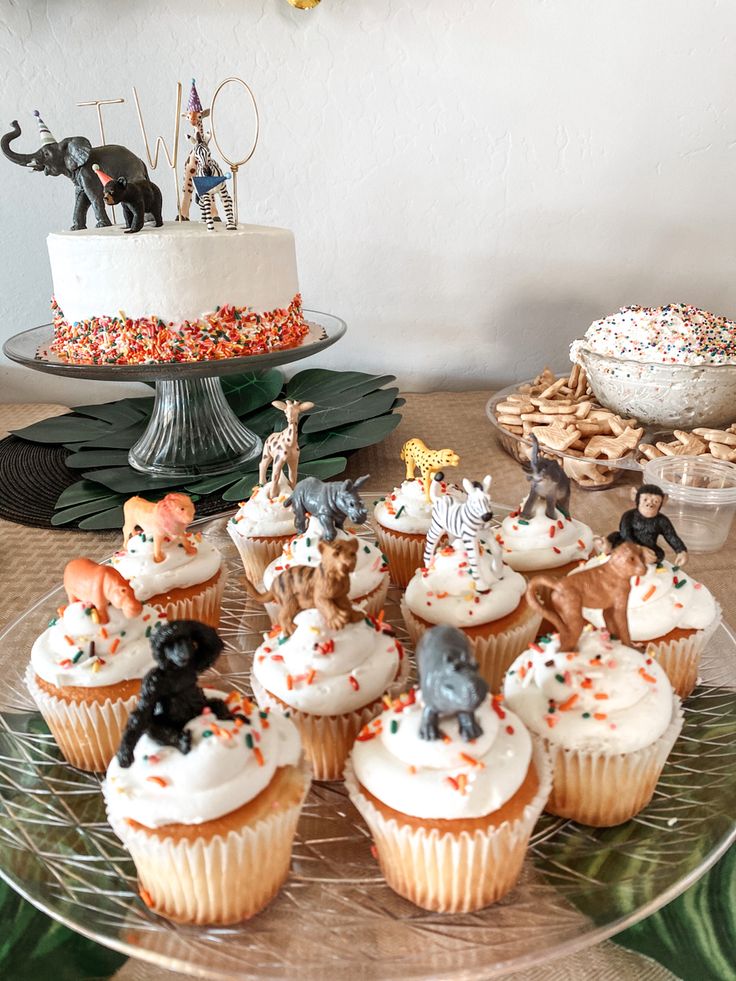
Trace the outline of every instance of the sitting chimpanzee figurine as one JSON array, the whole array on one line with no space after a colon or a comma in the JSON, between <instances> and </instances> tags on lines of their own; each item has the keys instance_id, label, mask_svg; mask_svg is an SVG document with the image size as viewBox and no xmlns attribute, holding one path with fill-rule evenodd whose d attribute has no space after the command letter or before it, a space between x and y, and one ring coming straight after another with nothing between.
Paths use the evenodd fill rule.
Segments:
<instances>
[{"instance_id":1,"label":"sitting chimpanzee figurine","mask_svg":"<svg viewBox=\"0 0 736 981\"><path fill-rule=\"evenodd\" d=\"M643 484L637 489L632 488L632 497L635 507L625 512L621 517L618 531L607 535L606 552L624 541L631 542L652 550L656 557L657 565L661 564L664 558L664 551L658 544L658 539L661 535L675 552L675 564L682 567L687 559L687 548L676 532L670 520L659 512L666 501L666 496L659 486L652 484Z\"/></svg>"},{"instance_id":2,"label":"sitting chimpanzee figurine","mask_svg":"<svg viewBox=\"0 0 736 981\"><path fill-rule=\"evenodd\" d=\"M207 698L197 683L197 676L213 665L223 648L223 644L214 628L193 620L179 620L160 623L151 634L151 645L154 658L158 665L147 673L142 682L140 699L125 728L117 756L118 761L125 769L133 763L135 745L145 733L161 744L175 747L185 755L191 749L191 734L185 727L187 722L201 714L208 706L219 720L233 718L224 701L218 698Z\"/></svg>"},{"instance_id":3,"label":"sitting chimpanzee figurine","mask_svg":"<svg viewBox=\"0 0 736 981\"><path fill-rule=\"evenodd\" d=\"M419 684L424 704L419 735L424 740L434 740L442 738L438 720L443 716L456 715L460 734L466 742L482 736L482 729L475 717L474 713L488 695L488 685L478 672L478 665L470 652L468 640L459 629L448 626L435 626L423 634L417 648L417 658L419 674Z\"/></svg>"},{"instance_id":4,"label":"sitting chimpanzee figurine","mask_svg":"<svg viewBox=\"0 0 736 981\"><path fill-rule=\"evenodd\" d=\"M153 214L155 227L163 226L162 209L162 195L158 186L148 179L129 180L124 176L106 182L103 192L105 203L109 205L121 204L125 220L125 233L138 233L143 227L146 214Z\"/></svg>"}]
</instances>

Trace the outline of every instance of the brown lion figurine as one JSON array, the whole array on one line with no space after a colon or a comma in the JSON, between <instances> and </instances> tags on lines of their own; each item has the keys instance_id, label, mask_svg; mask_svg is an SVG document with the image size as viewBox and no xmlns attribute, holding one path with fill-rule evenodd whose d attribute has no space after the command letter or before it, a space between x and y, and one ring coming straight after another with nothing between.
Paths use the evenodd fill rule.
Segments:
<instances>
[{"instance_id":1,"label":"brown lion figurine","mask_svg":"<svg viewBox=\"0 0 736 981\"><path fill-rule=\"evenodd\" d=\"M631 586L630 578L646 573L647 550L633 543L625 542L614 548L607 562L568 575L560 579L545 575L535 575L529 582L526 594L527 602L551 622L560 635L561 650L575 651L586 622L582 611L584 607L602 610L606 628L626 646L632 646L627 617L627 604ZM537 591L540 586L549 589L549 605L541 602Z\"/></svg>"},{"instance_id":2,"label":"brown lion figurine","mask_svg":"<svg viewBox=\"0 0 736 981\"><path fill-rule=\"evenodd\" d=\"M355 568L358 548L358 539L336 539L332 541L321 540L318 546L322 561L315 567L298 565L287 568L276 577L268 591L261 594L246 577L244 581L246 590L252 598L263 604L274 602L280 606L277 622L288 636L295 631L294 616L301 610L317 608L330 629L338 630L349 624L364 619L365 614L354 608L349 598L350 574Z\"/></svg>"},{"instance_id":3,"label":"brown lion figurine","mask_svg":"<svg viewBox=\"0 0 736 981\"><path fill-rule=\"evenodd\" d=\"M161 545L166 540L181 543L188 555L197 552L196 546L186 537L186 529L194 518L195 510L191 499L184 493L172 492L156 503L150 502L136 495L124 503L124 521L123 536L125 545L138 527L146 535L153 538L154 548L153 558L156 563L165 560Z\"/></svg>"},{"instance_id":4,"label":"brown lion figurine","mask_svg":"<svg viewBox=\"0 0 736 981\"><path fill-rule=\"evenodd\" d=\"M142 604L138 601L130 584L117 570L108 565L103 565L86 558L78 558L67 563L64 572L63 582L69 603L80 601L96 608L101 625L109 623L108 604L122 611L127 618L133 618L142 612Z\"/></svg>"}]
</instances>

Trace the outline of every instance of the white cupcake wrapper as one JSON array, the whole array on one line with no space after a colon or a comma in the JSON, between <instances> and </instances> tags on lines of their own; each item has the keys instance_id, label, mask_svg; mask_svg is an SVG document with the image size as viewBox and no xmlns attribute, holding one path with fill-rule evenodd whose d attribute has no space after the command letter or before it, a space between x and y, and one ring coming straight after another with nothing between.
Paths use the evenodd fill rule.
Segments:
<instances>
[{"instance_id":1,"label":"white cupcake wrapper","mask_svg":"<svg viewBox=\"0 0 736 981\"><path fill-rule=\"evenodd\" d=\"M211 838L179 839L149 834L118 819L110 819L113 829L130 853L136 866L142 899L154 911L176 922L203 925L225 925L241 922L262 910L276 894L288 875L293 841L302 805L310 785L309 774L304 766L304 793L298 804L275 811L264 820Z\"/></svg>"},{"instance_id":2,"label":"white cupcake wrapper","mask_svg":"<svg viewBox=\"0 0 736 981\"><path fill-rule=\"evenodd\" d=\"M258 586L262 583L263 575L267 566L281 555L284 547L291 539L291 535L276 536L270 537L263 536L252 538L245 537L236 533L230 535L241 558L246 576L253 585Z\"/></svg>"},{"instance_id":3,"label":"white cupcake wrapper","mask_svg":"<svg viewBox=\"0 0 736 981\"><path fill-rule=\"evenodd\" d=\"M313 770L314 779L320 781L336 781L342 779L345 761L360 730L384 709L383 695L364 707L352 712L329 716L312 714L287 706L264 688L252 673L251 684L256 701L261 709L269 708L282 714L288 713L290 719L298 728L305 754ZM384 693L393 699L406 689L410 670L409 658L405 655L401 661L399 674Z\"/></svg>"},{"instance_id":4,"label":"white cupcake wrapper","mask_svg":"<svg viewBox=\"0 0 736 981\"><path fill-rule=\"evenodd\" d=\"M473 654L478 663L480 674L488 683L493 694L501 692L505 673L519 654L527 648L537 635L541 621L540 615L527 608L526 617L521 623L499 634L490 634L486 637L468 637L469 643ZM435 624L425 625L413 614L403 597L400 606L407 630L415 647L426 630L430 629Z\"/></svg>"},{"instance_id":5,"label":"white cupcake wrapper","mask_svg":"<svg viewBox=\"0 0 736 981\"><path fill-rule=\"evenodd\" d=\"M194 619L216 628L220 622L222 599L227 578L224 564L220 570L220 574L215 582L204 590L190 598L165 603L158 601L155 596L144 601L167 614L168 620Z\"/></svg>"},{"instance_id":6,"label":"white cupcake wrapper","mask_svg":"<svg viewBox=\"0 0 736 981\"><path fill-rule=\"evenodd\" d=\"M717 605L717 614L710 626L688 637L667 641L651 641L647 647L647 652L654 657L666 673L671 684L677 695L684 699L690 695L697 684L701 655L721 622L722 612L720 605Z\"/></svg>"},{"instance_id":7,"label":"white cupcake wrapper","mask_svg":"<svg viewBox=\"0 0 736 981\"><path fill-rule=\"evenodd\" d=\"M673 694L672 718L665 732L651 745L629 753L611 754L563 748L541 736L535 736L554 757L555 766L552 792L545 810L553 814L595 827L612 827L631 819L650 802L665 763L681 730L684 719L680 699Z\"/></svg>"},{"instance_id":8,"label":"white cupcake wrapper","mask_svg":"<svg viewBox=\"0 0 736 981\"><path fill-rule=\"evenodd\" d=\"M501 899L515 884L519 876L531 833L549 795L552 777L552 762L543 747L535 745L533 758L539 779L539 788L519 819L480 831L452 833L399 824L395 818L387 819L361 791L350 760L345 769L345 783L351 800L363 817L373 837L380 865L387 883L395 892L424 909L444 913L463 913L481 909Z\"/></svg>"},{"instance_id":9,"label":"white cupcake wrapper","mask_svg":"<svg viewBox=\"0 0 736 981\"><path fill-rule=\"evenodd\" d=\"M48 693L37 684L34 668L29 663L25 676L26 684L65 759L72 765L82 770L95 772L104 771L117 751L126 723L138 700L137 695L124 699L84 702L68 701Z\"/></svg>"},{"instance_id":10,"label":"white cupcake wrapper","mask_svg":"<svg viewBox=\"0 0 736 981\"><path fill-rule=\"evenodd\" d=\"M377 618L384 608L390 582L389 574L384 574L382 581L370 594L350 600L353 606L360 608L367 614ZM273 625L277 625L280 607L275 603L269 602L265 604L265 609Z\"/></svg>"},{"instance_id":11,"label":"white cupcake wrapper","mask_svg":"<svg viewBox=\"0 0 736 981\"><path fill-rule=\"evenodd\" d=\"M373 526L380 549L387 558L390 571L391 581L403 588L407 586L417 569L423 565L423 553L425 540L422 536L421 541L415 541L408 537L395 536L387 532L376 520Z\"/></svg>"}]
</instances>

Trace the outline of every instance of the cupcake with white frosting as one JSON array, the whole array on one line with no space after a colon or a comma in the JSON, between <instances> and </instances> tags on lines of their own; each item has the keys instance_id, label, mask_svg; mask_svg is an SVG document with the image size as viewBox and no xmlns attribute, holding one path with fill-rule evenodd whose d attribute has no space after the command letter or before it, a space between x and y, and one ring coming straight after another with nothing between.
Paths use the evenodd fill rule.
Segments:
<instances>
[{"instance_id":1,"label":"cupcake with white frosting","mask_svg":"<svg viewBox=\"0 0 736 981\"><path fill-rule=\"evenodd\" d=\"M721 608L712 593L702 584L668 561L664 560L660 564L648 563L646 574L632 578L627 607L627 619L632 643L646 645L647 654L654 657L663 668L677 694L682 698L688 697L696 686L701 655L721 620ZM602 611L584 607L583 614L595 627L604 627ZM609 555L598 555L586 563L586 567L603 564L609 560Z\"/></svg>"},{"instance_id":2,"label":"cupcake with white frosting","mask_svg":"<svg viewBox=\"0 0 736 981\"><path fill-rule=\"evenodd\" d=\"M375 544L364 539L358 539L354 533L337 528L335 537L339 540L357 540L359 544L355 568L350 577L350 598L354 605L359 607L371 616L378 616L383 609L390 579L386 558ZM275 577L285 570L295 565L318 566L321 562L320 542L325 535L318 517L310 516L305 533L293 537L278 557L268 565L263 575L264 588L269 589ZM273 623L277 623L278 608L269 603L266 608Z\"/></svg>"},{"instance_id":3,"label":"cupcake with white frosting","mask_svg":"<svg viewBox=\"0 0 736 981\"><path fill-rule=\"evenodd\" d=\"M185 724L192 742L187 753L174 746L165 746L145 732L135 746L132 764L125 769L115 757L110 764L103 789L110 825L134 858L142 898L151 909L169 919L182 923L223 925L240 922L260 911L276 894L288 874L298 817L310 783L296 728L285 717L260 711L247 698L234 692L224 699L233 717L218 720L209 708ZM206 691L207 696L225 697L222 692Z\"/></svg>"},{"instance_id":4,"label":"cupcake with white frosting","mask_svg":"<svg viewBox=\"0 0 736 981\"><path fill-rule=\"evenodd\" d=\"M142 678L153 665L148 636L160 617L159 611L149 605L138 606L138 612L129 616L107 603L105 615L109 622L102 623L97 608L78 600L63 607L33 644L30 663L26 673L27 686L66 760L82 770L104 771L117 748L123 730L138 699Z\"/></svg>"},{"instance_id":5,"label":"cupcake with white frosting","mask_svg":"<svg viewBox=\"0 0 736 981\"><path fill-rule=\"evenodd\" d=\"M504 685L505 702L546 748L556 753L553 789L546 809L551 813L597 827L615 826L630 819L649 803L662 770L683 724L680 701L655 658L613 640L607 632L586 627L579 639L578 652L561 651L558 635L542 638L519 656L507 673Z\"/></svg>"},{"instance_id":6,"label":"cupcake with white frosting","mask_svg":"<svg viewBox=\"0 0 736 981\"><path fill-rule=\"evenodd\" d=\"M405 588L416 570L421 566L426 535L430 528L432 507L436 500L449 496L457 500L464 500L466 496L458 487L437 476L430 483L430 499L426 497L423 480L419 478L405 480L386 497L376 502L373 514L373 526L380 546L388 561L392 581L398 585Z\"/></svg>"},{"instance_id":7,"label":"cupcake with white frosting","mask_svg":"<svg viewBox=\"0 0 736 981\"><path fill-rule=\"evenodd\" d=\"M329 628L318 609L305 609L294 618L296 628L290 636L278 627L264 636L264 642L253 655L252 686L259 706L289 715L299 730L307 757L317 780L337 780L341 778L346 757L358 732L381 708L383 696L400 692L408 676L409 665L401 644L382 620L361 618L337 630Z\"/></svg>"},{"instance_id":8,"label":"cupcake with white frosting","mask_svg":"<svg viewBox=\"0 0 736 981\"><path fill-rule=\"evenodd\" d=\"M359 733L346 769L346 787L372 833L381 869L390 888L419 906L437 912L469 912L496 902L511 889L518 878L530 835L550 791L552 766L545 749L534 745L523 723L503 705L500 696L491 696L480 678L463 636L456 630L437 628L425 634L418 653L422 690L413 689L395 700ZM460 678L462 711L434 701L435 688L457 687ZM440 656L434 670L450 672L451 678L430 680L423 666L423 648L430 647Z\"/></svg>"},{"instance_id":9,"label":"cupcake with white frosting","mask_svg":"<svg viewBox=\"0 0 736 981\"><path fill-rule=\"evenodd\" d=\"M154 538L141 530L129 538L125 547L115 553L109 562L131 583L137 599L165 612L169 619L195 619L216 627L219 623L226 574L222 555L214 545L203 538L200 532L187 532L185 537L191 551L187 551L182 542L165 540L162 545L163 561L157 562L154 557Z\"/></svg>"},{"instance_id":10,"label":"cupcake with white frosting","mask_svg":"<svg viewBox=\"0 0 736 981\"><path fill-rule=\"evenodd\" d=\"M467 637L482 674L494 692L499 692L505 671L513 660L534 638L541 621L540 615L528 606L525 597L527 583L523 576L501 561L500 549L489 530L488 537L479 538L479 581L471 574L469 557L462 542L458 539L435 552L428 567L418 569L410 581L401 602L401 610L410 635L415 644L427 629L438 624L459 627Z\"/></svg>"},{"instance_id":11,"label":"cupcake with white frosting","mask_svg":"<svg viewBox=\"0 0 736 981\"><path fill-rule=\"evenodd\" d=\"M586 524L570 517L556 507L554 518L547 517L545 500L541 499L536 502L533 514L528 519L522 516L524 502L504 519L495 539L502 548L504 562L520 573L566 575L589 557L593 546L593 532Z\"/></svg>"},{"instance_id":12,"label":"cupcake with white frosting","mask_svg":"<svg viewBox=\"0 0 736 981\"><path fill-rule=\"evenodd\" d=\"M267 566L280 555L283 549L296 533L293 510L285 506L292 489L282 474L274 492L270 483L255 486L248 500L241 503L237 512L228 522L227 531L237 548L247 576L254 583L259 583Z\"/></svg>"}]
</instances>

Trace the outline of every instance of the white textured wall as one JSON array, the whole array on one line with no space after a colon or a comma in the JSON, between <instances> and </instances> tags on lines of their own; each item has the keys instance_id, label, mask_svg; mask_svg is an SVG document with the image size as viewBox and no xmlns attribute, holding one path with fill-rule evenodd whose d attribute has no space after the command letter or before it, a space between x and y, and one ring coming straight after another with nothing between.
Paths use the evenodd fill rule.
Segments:
<instances>
[{"instance_id":1,"label":"white textured wall","mask_svg":"<svg viewBox=\"0 0 736 981\"><path fill-rule=\"evenodd\" d=\"M736 315L734 263L736 215L736 76L734 65L736 4L713 0L326 0L313 12L294 11L284 0L130 0L119 5L91 0L0 0L1 124L17 117L28 130L27 149L36 144L30 113L37 106L56 136L97 133L92 111L74 108L84 98L126 96L128 104L108 110L108 138L143 152L129 92L132 81L138 85L150 133L170 133L174 81L196 75L203 101L226 74L240 74L253 84L263 116L262 142L241 181L241 218L294 228L306 306L338 313L349 321L350 336L320 360L329 366L395 371L406 386L490 386L528 375L547 361L562 366L568 342L595 318L629 302L658 303L680 299ZM50 284L44 241L47 230L69 225L74 193L69 182L23 171L0 158L0 329L3 335L45 321ZM114 387L46 378L2 363L2 398L79 400L112 397ZM171 181L159 170L157 179L172 203Z\"/></svg>"}]
</instances>

